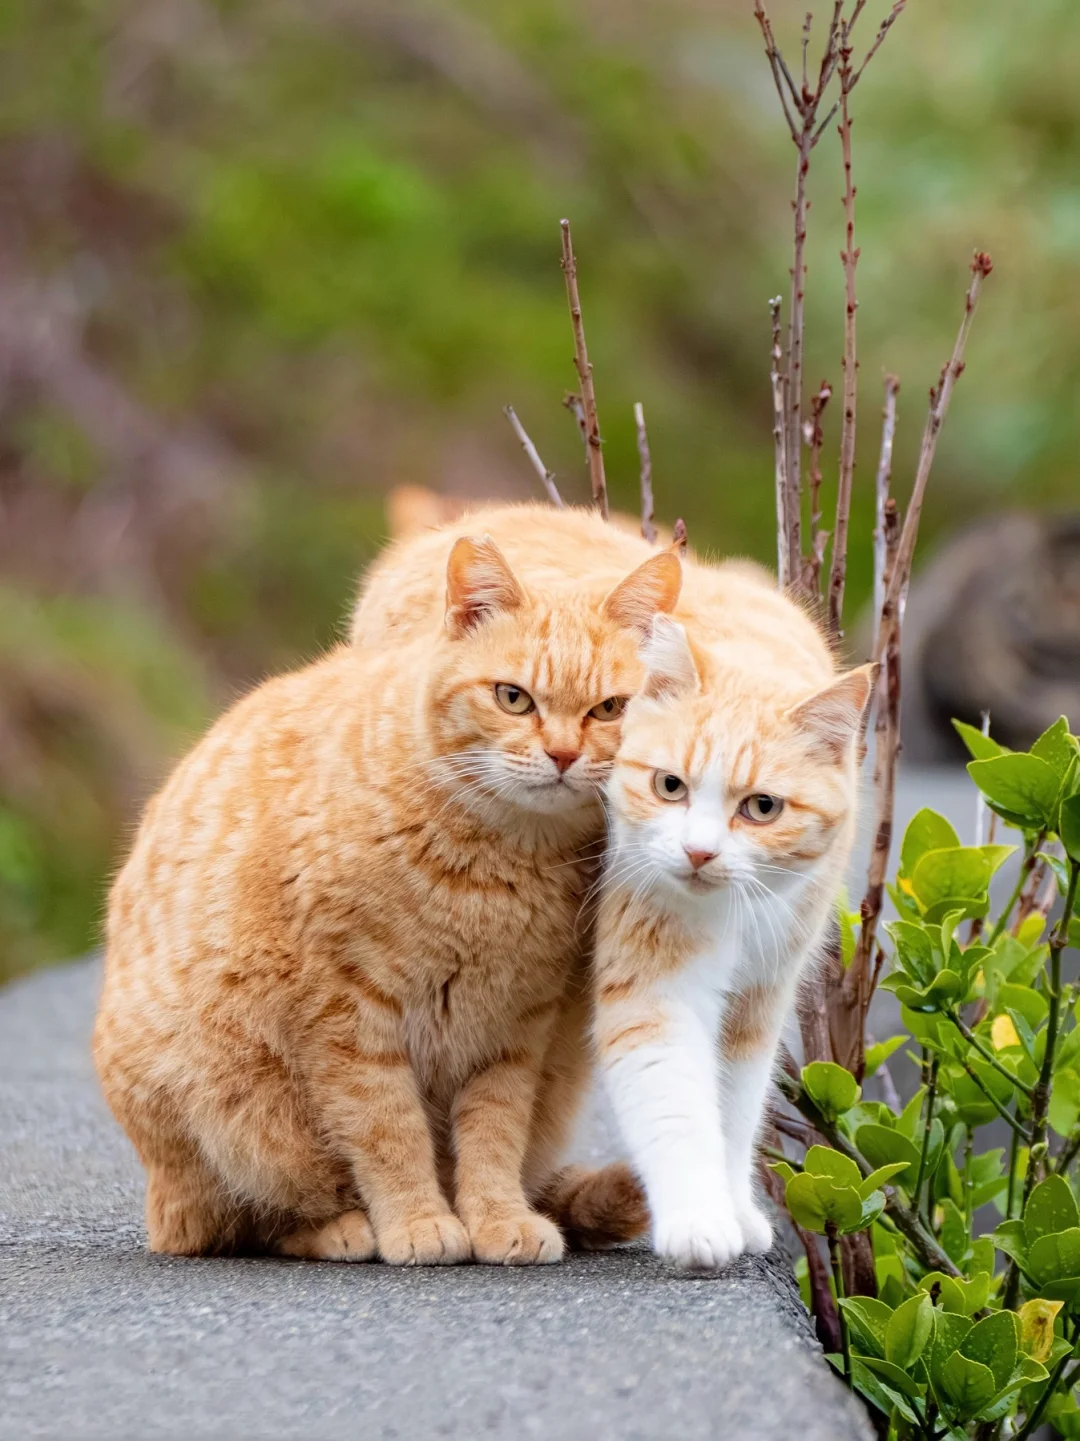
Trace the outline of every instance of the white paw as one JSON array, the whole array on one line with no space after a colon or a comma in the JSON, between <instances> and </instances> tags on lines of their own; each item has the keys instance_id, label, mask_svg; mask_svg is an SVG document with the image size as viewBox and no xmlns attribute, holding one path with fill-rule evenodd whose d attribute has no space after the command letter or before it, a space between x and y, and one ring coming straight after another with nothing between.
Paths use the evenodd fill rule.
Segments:
<instances>
[{"instance_id":1,"label":"white paw","mask_svg":"<svg viewBox=\"0 0 1080 1441\"><path fill-rule=\"evenodd\" d=\"M743 1241L744 1249L751 1254L764 1254L771 1249L774 1237L772 1225L762 1210L752 1201L736 1209L737 1218Z\"/></svg>"},{"instance_id":2,"label":"white paw","mask_svg":"<svg viewBox=\"0 0 1080 1441\"><path fill-rule=\"evenodd\" d=\"M687 1213L671 1215L657 1222L654 1237L654 1248L660 1256L682 1271L717 1271L740 1255L744 1248L743 1237L738 1223L732 1214L712 1214Z\"/></svg>"}]
</instances>

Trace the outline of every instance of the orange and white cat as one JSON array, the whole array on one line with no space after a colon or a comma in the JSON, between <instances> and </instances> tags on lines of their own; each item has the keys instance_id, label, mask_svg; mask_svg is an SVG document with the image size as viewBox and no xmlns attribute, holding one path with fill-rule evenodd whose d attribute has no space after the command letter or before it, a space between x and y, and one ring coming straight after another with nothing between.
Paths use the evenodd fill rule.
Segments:
<instances>
[{"instance_id":1,"label":"orange and white cat","mask_svg":"<svg viewBox=\"0 0 1080 1441\"><path fill-rule=\"evenodd\" d=\"M815 962L843 880L856 819L856 753L862 715L872 688L872 666L838 675L829 649L808 616L751 571L691 567L679 611L688 627L658 615L644 651L647 679L626 710L621 747L607 787L610 837L598 922L595 1034L605 1085L651 1210L654 1249L685 1269L714 1269L742 1252L768 1250L772 1228L754 1198L755 1145L782 1027L802 976Z\"/></svg>"},{"instance_id":2,"label":"orange and white cat","mask_svg":"<svg viewBox=\"0 0 1080 1441\"><path fill-rule=\"evenodd\" d=\"M467 1258L507 1264L558 1260L564 1240L551 1215L588 1242L628 1238L647 1225L638 1189L624 1166L593 1174L555 1168L588 1069L588 943L580 913L603 824L598 795L617 747L622 706L643 677L637 647L654 614L674 607L682 577L678 559L625 537L604 537L596 570L617 575L581 584L542 561L576 529L573 517L524 506L513 512L515 566L478 530L507 528L504 511L397 545L375 569L356 618L357 639L301 671L268 681L223 716L150 804L109 901L106 978L95 1034L95 1059L107 1098L147 1167L147 1220L151 1249L188 1255L248 1247L317 1258L439 1264Z\"/></svg>"}]
</instances>

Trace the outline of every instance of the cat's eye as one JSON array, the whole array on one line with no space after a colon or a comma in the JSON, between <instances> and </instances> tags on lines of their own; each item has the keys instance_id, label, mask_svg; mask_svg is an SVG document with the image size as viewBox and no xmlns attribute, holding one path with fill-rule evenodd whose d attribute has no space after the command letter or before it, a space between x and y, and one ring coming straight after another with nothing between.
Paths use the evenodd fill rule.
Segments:
<instances>
[{"instance_id":1,"label":"cat's eye","mask_svg":"<svg viewBox=\"0 0 1080 1441\"><path fill-rule=\"evenodd\" d=\"M608 697L588 711L588 716L601 721L615 720L623 714L627 703L627 697Z\"/></svg>"},{"instance_id":2,"label":"cat's eye","mask_svg":"<svg viewBox=\"0 0 1080 1441\"><path fill-rule=\"evenodd\" d=\"M535 704L531 696L521 688L507 683L500 683L495 685L495 696L500 707L508 713L515 715L525 715L535 710Z\"/></svg>"},{"instance_id":3,"label":"cat's eye","mask_svg":"<svg viewBox=\"0 0 1080 1441\"><path fill-rule=\"evenodd\" d=\"M741 803L738 814L756 824L769 824L776 820L783 810L784 802L781 798L765 794L757 794L748 797Z\"/></svg>"},{"instance_id":4,"label":"cat's eye","mask_svg":"<svg viewBox=\"0 0 1080 1441\"><path fill-rule=\"evenodd\" d=\"M669 801L680 801L688 795L688 787L683 780L674 774L658 771L653 776L653 787L655 792L661 799Z\"/></svg>"}]
</instances>

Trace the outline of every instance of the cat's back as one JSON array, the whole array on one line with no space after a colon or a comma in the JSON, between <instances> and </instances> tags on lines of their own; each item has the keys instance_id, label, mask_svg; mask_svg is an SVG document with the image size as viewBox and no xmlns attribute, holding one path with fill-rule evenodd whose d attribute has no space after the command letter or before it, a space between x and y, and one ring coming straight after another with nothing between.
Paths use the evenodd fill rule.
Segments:
<instances>
[{"instance_id":1,"label":"cat's back","mask_svg":"<svg viewBox=\"0 0 1080 1441\"><path fill-rule=\"evenodd\" d=\"M572 589L581 594L583 604L598 603L625 576L656 552L652 545L604 520L596 511L534 503L477 506L449 524L392 542L365 575L351 624L351 642L358 646L377 646L436 631L444 615L446 562L454 542L463 536L491 535L513 571L525 585L553 594Z\"/></svg>"}]
</instances>

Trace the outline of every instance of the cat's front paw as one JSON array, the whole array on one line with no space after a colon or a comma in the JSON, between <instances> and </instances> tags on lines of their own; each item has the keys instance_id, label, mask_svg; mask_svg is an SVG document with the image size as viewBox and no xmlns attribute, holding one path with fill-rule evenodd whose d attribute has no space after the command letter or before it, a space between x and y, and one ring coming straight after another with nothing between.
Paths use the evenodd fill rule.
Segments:
<instances>
[{"instance_id":1,"label":"cat's front paw","mask_svg":"<svg viewBox=\"0 0 1080 1441\"><path fill-rule=\"evenodd\" d=\"M752 1201L737 1208L736 1215L746 1251L753 1254L764 1254L771 1249L774 1238L773 1228L765 1213Z\"/></svg>"},{"instance_id":2,"label":"cat's front paw","mask_svg":"<svg viewBox=\"0 0 1080 1441\"><path fill-rule=\"evenodd\" d=\"M486 1216L469 1227L474 1260L481 1263L503 1265L551 1264L562 1260L565 1244L562 1234L556 1225L540 1214L526 1210L519 1213Z\"/></svg>"},{"instance_id":3,"label":"cat's front paw","mask_svg":"<svg viewBox=\"0 0 1080 1441\"><path fill-rule=\"evenodd\" d=\"M744 1247L741 1229L732 1214L704 1214L688 1212L674 1214L657 1222L654 1235L654 1248L660 1256L680 1270L691 1272L713 1272L721 1269L743 1252Z\"/></svg>"},{"instance_id":4,"label":"cat's front paw","mask_svg":"<svg viewBox=\"0 0 1080 1441\"><path fill-rule=\"evenodd\" d=\"M380 1257L387 1263L398 1265L450 1265L466 1261L470 1254L470 1242L466 1230L453 1214L448 1213L398 1222L378 1229L377 1236Z\"/></svg>"}]
</instances>

